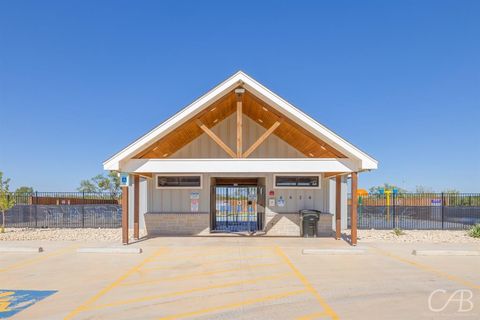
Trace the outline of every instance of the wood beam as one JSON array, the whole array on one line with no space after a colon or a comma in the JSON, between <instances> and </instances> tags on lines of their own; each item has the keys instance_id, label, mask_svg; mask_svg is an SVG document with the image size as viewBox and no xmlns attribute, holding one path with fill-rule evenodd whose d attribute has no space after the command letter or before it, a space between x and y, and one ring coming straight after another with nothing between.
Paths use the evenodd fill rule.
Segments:
<instances>
[{"instance_id":1,"label":"wood beam","mask_svg":"<svg viewBox=\"0 0 480 320\"><path fill-rule=\"evenodd\" d=\"M241 158L242 156L243 132L242 134L243 126L243 119L242 104L243 94L237 94L237 110L236 114L237 130L237 151L237 158Z\"/></svg>"},{"instance_id":2,"label":"wood beam","mask_svg":"<svg viewBox=\"0 0 480 320\"><path fill-rule=\"evenodd\" d=\"M123 185L122 190L122 197L121 201L122 211L122 243L126 245L129 241L129 239L128 232L129 234L128 225L128 187Z\"/></svg>"},{"instance_id":3,"label":"wood beam","mask_svg":"<svg viewBox=\"0 0 480 320\"><path fill-rule=\"evenodd\" d=\"M325 179L339 176L349 174L346 172L328 172L323 174L323 178L325 178Z\"/></svg>"},{"instance_id":4,"label":"wood beam","mask_svg":"<svg viewBox=\"0 0 480 320\"><path fill-rule=\"evenodd\" d=\"M151 173L136 173L138 176L146 178L152 178L153 176L153 174Z\"/></svg>"},{"instance_id":5,"label":"wood beam","mask_svg":"<svg viewBox=\"0 0 480 320\"><path fill-rule=\"evenodd\" d=\"M237 154L232 150L212 131L204 124L198 119L197 118L196 123L211 139L215 142L228 154L233 158L237 158Z\"/></svg>"},{"instance_id":6,"label":"wood beam","mask_svg":"<svg viewBox=\"0 0 480 320\"><path fill-rule=\"evenodd\" d=\"M280 121L276 121L271 127L260 136L258 140L253 143L243 154L243 157L246 158L258 148L280 125L282 121L281 119Z\"/></svg>"},{"instance_id":7,"label":"wood beam","mask_svg":"<svg viewBox=\"0 0 480 320\"><path fill-rule=\"evenodd\" d=\"M335 238L340 241L341 235L341 191L342 177L340 176L336 176L336 190L335 195L336 199L335 206L335 214L336 224L335 222L336 229L336 233Z\"/></svg>"},{"instance_id":8,"label":"wood beam","mask_svg":"<svg viewBox=\"0 0 480 320\"><path fill-rule=\"evenodd\" d=\"M358 185L358 173L354 171L351 175L351 244L354 246L358 245L357 244L357 216L358 214L357 209L358 197L357 193Z\"/></svg>"},{"instance_id":9,"label":"wood beam","mask_svg":"<svg viewBox=\"0 0 480 320\"><path fill-rule=\"evenodd\" d=\"M139 219L140 191L140 176L136 175L134 177L134 214L133 218L134 230L134 239L137 240L139 239Z\"/></svg>"}]
</instances>

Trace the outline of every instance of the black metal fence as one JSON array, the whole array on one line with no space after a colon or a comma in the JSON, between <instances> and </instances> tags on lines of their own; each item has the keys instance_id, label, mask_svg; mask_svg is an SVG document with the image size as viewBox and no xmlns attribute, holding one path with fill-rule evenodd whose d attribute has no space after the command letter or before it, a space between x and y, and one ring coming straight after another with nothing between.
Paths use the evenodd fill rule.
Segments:
<instances>
[{"instance_id":1,"label":"black metal fence","mask_svg":"<svg viewBox=\"0 0 480 320\"><path fill-rule=\"evenodd\" d=\"M412 193L392 194L376 194L363 196L359 196L357 200L358 206L358 221L357 225L358 229L393 229L397 228L407 230L458 230L467 229L475 224L480 223L480 194L454 193L430 193L426 194ZM348 226L351 227L350 216L351 207L350 205L352 200L349 196L348 215Z\"/></svg>"},{"instance_id":2,"label":"black metal fence","mask_svg":"<svg viewBox=\"0 0 480 320\"><path fill-rule=\"evenodd\" d=\"M6 212L5 221L5 227L11 227L50 228L116 228L121 227L121 217L122 215L120 202L115 196L109 193L55 192L36 192L32 193L12 193L8 196L15 198L15 206Z\"/></svg>"}]
</instances>

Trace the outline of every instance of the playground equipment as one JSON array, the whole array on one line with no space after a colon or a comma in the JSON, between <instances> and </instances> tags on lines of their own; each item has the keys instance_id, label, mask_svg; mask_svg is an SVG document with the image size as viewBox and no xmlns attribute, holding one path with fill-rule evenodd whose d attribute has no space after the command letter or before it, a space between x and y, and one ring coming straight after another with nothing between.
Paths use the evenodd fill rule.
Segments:
<instances>
[{"instance_id":1,"label":"playground equipment","mask_svg":"<svg viewBox=\"0 0 480 320\"><path fill-rule=\"evenodd\" d=\"M386 195L386 199L387 217L387 222L390 222L390 197L393 193L393 199L392 199L394 202L395 197L398 192L398 189L396 188L388 189L386 190L382 188L382 189L379 190L381 195L385 194Z\"/></svg>"}]
</instances>

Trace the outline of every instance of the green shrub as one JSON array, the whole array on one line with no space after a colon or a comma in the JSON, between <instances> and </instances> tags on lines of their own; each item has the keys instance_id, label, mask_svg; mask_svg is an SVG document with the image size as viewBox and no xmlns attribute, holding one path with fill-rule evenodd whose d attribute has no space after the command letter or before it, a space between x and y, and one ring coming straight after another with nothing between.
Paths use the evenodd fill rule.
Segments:
<instances>
[{"instance_id":1,"label":"green shrub","mask_svg":"<svg viewBox=\"0 0 480 320\"><path fill-rule=\"evenodd\" d=\"M392 233L396 235L396 236L400 236L405 235L405 233L402 229L398 228L394 228L396 229L393 229Z\"/></svg>"},{"instance_id":2,"label":"green shrub","mask_svg":"<svg viewBox=\"0 0 480 320\"><path fill-rule=\"evenodd\" d=\"M480 238L480 224L477 224L475 225L469 230L468 235L475 238Z\"/></svg>"}]
</instances>

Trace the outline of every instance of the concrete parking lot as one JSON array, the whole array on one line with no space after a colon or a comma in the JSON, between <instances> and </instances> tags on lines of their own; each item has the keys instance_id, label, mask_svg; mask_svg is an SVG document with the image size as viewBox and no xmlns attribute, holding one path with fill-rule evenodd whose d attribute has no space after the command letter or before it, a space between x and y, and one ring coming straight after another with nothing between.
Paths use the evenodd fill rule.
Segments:
<instances>
[{"instance_id":1,"label":"concrete parking lot","mask_svg":"<svg viewBox=\"0 0 480 320\"><path fill-rule=\"evenodd\" d=\"M105 247L106 243L56 242L4 242L2 246L28 246L41 245L46 250L42 253L3 253L0 258L0 312L14 308L12 297L22 290L46 293L34 303L13 315L12 319L293 319L410 319L450 319L458 317L465 319L478 319L480 315L480 256L415 256L410 253L414 249L447 249L479 250L479 245L415 244L386 244L378 243L360 244L357 249L365 250L363 254L302 254L303 249L352 248L343 241L327 239L222 237L158 238L145 240L132 245L143 248L143 254L111 254L77 253L76 249L82 247Z\"/></svg>"}]
</instances>

